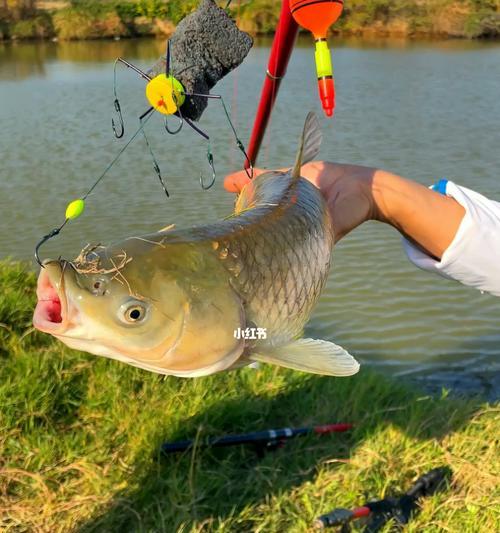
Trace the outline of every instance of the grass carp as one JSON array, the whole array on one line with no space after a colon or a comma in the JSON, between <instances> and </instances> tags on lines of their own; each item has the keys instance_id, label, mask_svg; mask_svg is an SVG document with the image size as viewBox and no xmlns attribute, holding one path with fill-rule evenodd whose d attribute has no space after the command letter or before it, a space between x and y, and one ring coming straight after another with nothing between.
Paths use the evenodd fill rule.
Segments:
<instances>
[{"instance_id":1,"label":"grass carp","mask_svg":"<svg viewBox=\"0 0 500 533\"><path fill-rule=\"evenodd\" d=\"M38 301L33 320L35 327L52 335L73 348L112 358L155 372L185 377L201 376L259 361L319 374L346 376L356 373L360 365L342 348L328 341L301 338L304 327L321 293L329 272L334 239L330 214L319 190L300 176L300 166L317 155L322 138L317 117L311 113L307 116L294 168L287 172L271 171L258 176L246 185L237 199L234 214L211 225L180 229L167 228L151 234L129 238L109 246L87 247L75 261L46 260L38 281Z\"/></svg>"}]
</instances>

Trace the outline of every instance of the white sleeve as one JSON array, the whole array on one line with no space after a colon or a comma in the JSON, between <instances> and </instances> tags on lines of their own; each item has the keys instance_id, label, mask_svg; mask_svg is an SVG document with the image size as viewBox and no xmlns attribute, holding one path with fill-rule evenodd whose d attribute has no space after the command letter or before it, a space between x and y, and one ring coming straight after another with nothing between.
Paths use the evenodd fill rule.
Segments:
<instances>
[{"instance_id":1,"label":"white sleeve","mask_svg":"<svg viewBox=\"0 0 500 533\"><path fill-rule=\"evenodd\" d=\"M440 262L436 260L408 241L403 238L403 244L408 257L416 266L425 270L437 273L445 277L486 292L496 296L500 296L500 203L489 199L478 193L448 181L445 185L445 195L452 197L464 207L466 212L457 232L452 242L443 254Z\"/></svg>"}]
</instances>

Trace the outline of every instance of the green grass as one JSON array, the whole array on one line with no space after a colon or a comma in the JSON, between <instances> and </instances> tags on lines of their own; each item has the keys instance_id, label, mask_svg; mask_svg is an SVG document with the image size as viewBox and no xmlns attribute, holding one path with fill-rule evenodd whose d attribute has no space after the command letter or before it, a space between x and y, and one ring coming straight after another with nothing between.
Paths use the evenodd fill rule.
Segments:
<instances>
[{"instance_id":1,"label":"green grass","mask_svg":"<svg viewBox=\"0 0 500 533\"><path fill-rule=\"evenodd\" d=\"M405 532L492 532L498 530L500 502L499 485L499 451L500 419L498 407L476 400L456 400L445 395L436 399L364 369L354 378L342 379L319 377L266 366L192 380L158 376L113 361L75 352L31 329L30 323L34 300L34 275L20 264L2 262L0 268L0 531L87 532L309 532L314 517L337 506L351 507L373 498L396 494L408 487L414 478L435 466L448 465L454 470L454 481L447 490L423 501L422 509ZM245 447L191 452L161 459L157 451L164 440L336 421L353 421L357 428L350 433L297 439L260 459Z\"/></svg>"}]
</instances>

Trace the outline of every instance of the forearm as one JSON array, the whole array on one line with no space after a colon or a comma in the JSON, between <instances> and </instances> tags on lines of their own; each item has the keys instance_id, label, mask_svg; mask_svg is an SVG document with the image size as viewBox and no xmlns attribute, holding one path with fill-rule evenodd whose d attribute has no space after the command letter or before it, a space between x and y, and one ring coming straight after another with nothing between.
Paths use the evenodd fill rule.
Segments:
<instances>
[{"instance_id":1,"label":"forearm","mask_svg":"<svg viewBox=\"0 0 500 533\"><path fill-rule=\"evenodd\" d=\"M453 240L465 212L464 208L453 199L437 193L424 186L383 170L360 166L321 162L310 163L310 168L305 169L305 174L310 174L311 181L317 185L323 193L331 211L334 224L338 229L337 240L366 220L378 220L392 225L406 237L418 245L428 253L439 259Z\"/></svg>"},{"instance_id":2,"label":"forearm","mask_svg":"<svg viewBox=\"0 0 500 533\"><path fill-rule=\"evenodd\" d=\"M440 259L453 240L465 213L464 208L452 198L440 194L420 184L381 170L376 170L373 175L371 186L372 195L378 212L378 219L393 226L410 240L417 244L430 255Z\"/></svg>"}]
</instances>

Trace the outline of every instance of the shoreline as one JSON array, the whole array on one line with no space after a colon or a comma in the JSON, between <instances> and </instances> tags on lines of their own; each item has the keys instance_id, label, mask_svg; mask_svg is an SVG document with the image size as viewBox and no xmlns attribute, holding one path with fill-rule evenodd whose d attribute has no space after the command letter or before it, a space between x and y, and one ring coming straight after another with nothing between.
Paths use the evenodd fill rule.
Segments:
<instances>
[{"instance_id":1,"label":"shoreline","mask_svg":"<svg viewBox=\"0 0 500 533\"><path fill-rule=\"evenodd\" d=\"M365 29L365 30L360 29L353 31L346 30L329 32L328 38L348 39L357 38L368 41L395 40L420 42L425 41L439 41L500 42L500 34L488 36L470 37L439 32L418 32L406 33L397 31ZM106 35L83 38L72 38L68 39L55 36L45 36L15 37L3 38L0 33L0 44L12 43L83 42L87 41L91 42L148 39L165 39L170 37L174 33L175 29L171 32L167 32L163 33L159 32L135 34L113 35ZM271 40L274 36L274 32L254 33L248 32L254 40L267 39ZM299 30L299 39L307 38L311 34L306 30Z\"/></svg>"},{"instance_id":2,"label":"shoreline","mask_svg":"<svg viewBox=\"0 0 500 533\"><path fill-rule=\"evenodd\" d=\"M500 36L471 38L457 36L439 33L421 33L405 34L394 32L383 32L364 31L350 32L332 32L328 34L328 39L346 41L357 40L368 43L396 42L407 43L438 43L449 42L480 43L500 43ZM159 33L150 34L115 36L107 36L77 39L61 39L57 37L40 37L0 39L0 45L33 44L46 44L51 43L56 44L112 42L146 40L164 40L169 38L173 33L157 34ZM254 41L254 45L272 41L274 33L251 34ZM310 33L301 30L298 37L299 40L304 42L310 38Z\"/></svg>"},{"instance_id":3,"label":"shoreline","mask_svg":"<svg viewBox=\"0 0 500 533\"><path fill-rule=\"evenodd\" d=\"M32 40L91 40L148 37L167 37L173 33L179 21L197 8L198 0L155 2L116 0L112 2L99 2L95 0L78 0L70 3L62 0L49 2L13 0L10 7L0 5L0 42ZM391 0L350 0L330 34L341 37L384 38L398 38L411 40L430 39L477 39L500 40L500 5L486 0L476 0L472 2L459 2L455 0L442 0L437 7L434 0L418 0L401 5ZM273 35L279 16L281 3L273 0L254 0L235 3L227 10L240 29L255 37L269 37Z\"/></svg>"}]
</instances>

